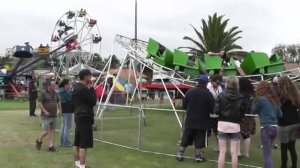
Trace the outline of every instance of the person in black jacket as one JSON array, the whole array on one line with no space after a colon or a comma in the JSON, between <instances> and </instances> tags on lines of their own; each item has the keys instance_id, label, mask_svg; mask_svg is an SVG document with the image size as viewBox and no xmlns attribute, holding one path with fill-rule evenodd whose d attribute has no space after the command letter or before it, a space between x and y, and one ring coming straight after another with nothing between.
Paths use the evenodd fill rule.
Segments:
<instances>
[{"instance_id":1,"label":"person in black jacket","mask_svg":"<svg viewBox=\"0 0 300 168\"><path fill-rule=\"evenodd\" d=\"M280 142L281 142L281 168L287 168L288 156L288 150L290 153L292 164L291 168L297 168L297 155L296 148L295 146L299 127L300 121L299 114L300 98L299 91L297 88L288 77L284 76L284 77L279 78L279 85L281 92L281 97L280 97L282 105L281 108L283 116L282 117L279 121L278 125L279 125L278 133Z\"/></svg>"},{"instance_id":2,"label":"person in black jacket","mask_svg":"<svg viewBox=\"0 0 300 168\"><path fill-rule=\"evenodd\" d=\"M218 95L218 97L216 100L216 105L214 111L218 116L218 135L219 149L218 168L224 168L226 153L227 147L227 143L230 142L232 168L238 168L238 150L240 138L240 123L242 118L244 114L246 105L245 104L244 99L239 93L239 81L236 77L232 76L227 79L225 91Z\"/></svg>"},{"instance_id":3,"label":"person in black jacket","mask_svg":"<svg viewBox=\"0 0 300 168\"><path fill-rule=\"evenodd\" d=\"M29 94L29 116L31 117L36 116L35 112L36 108L36 102L38 97L38 93L37 89L35 85L35 81L36 80L32 79L29 84L28 92Z\"/></svg>"},{"instance_id":4,"label":"person in black jacket","mask_svg":"<svg viewBox=\"0 0 300 168\"><path fill-rule=\"evenodd\" d=\"M91 77L91 72L86 69L82 69L79 73L80 82L75 84L72 95L71 102L74 109L75 121L75 137L74 141L73 152L75 163L76 168L85 168L85 164L87 152L87 148L93 148L93 131L94 115L93 108L96 104L97 98L96 100L96 95L93 87L92 86Z\"/></svg>"},{"instance_id":5,"label":"person in black jacket","mask_svg":"<svg viewBox=\"0 0 300 168\"><path fill-rule=\"evenodd\" d=\"M188 90L185 96L183 103L183 108L187 111L184 130L180 146L179 151L176 158L178 161L182 161L184 157L184 152L188 145L192 145L194 142L195 148L195 161L200 162L205 161L201 152L201 149L207 146L207 132L210 128L210 114L212 114L214 109L214 100L213 96L207 88L208 81L208 77L205 75L201 75L199 78L198 85L193 88Z\"/></svg>"},{"instance_id":6,"label":"person in black jacket","mask_svg":"<svg viewBox=\"0 0 300 168\"><path fill-rule=\"evenodd\" d=\"M244 115L240 123L241 132L242 138L242 152L239 152L240 155L238 156L241 158L249 158L249 153L251 145L251 135L254 135L256 132L256 126L255 117L253 116L248 116ZM243 95L245 103L246 102L247 102L247 106L244 112L243 113L247 114L251 114L252 112L252 107L254 104L254 100L253 102L254 96L254 88L251 82L248 78L239 78L239 85L240 89L239 90L241 95Z\"/></svg>"}]
</instances>

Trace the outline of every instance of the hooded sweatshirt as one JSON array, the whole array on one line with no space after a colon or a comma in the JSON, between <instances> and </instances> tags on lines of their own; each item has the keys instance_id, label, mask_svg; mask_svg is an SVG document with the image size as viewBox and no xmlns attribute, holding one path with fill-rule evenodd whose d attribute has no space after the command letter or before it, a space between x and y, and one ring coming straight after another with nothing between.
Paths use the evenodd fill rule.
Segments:
<instances>
[{"instance_id":1,"label":"hooded sweatshirt","mask_svg":"<svg viewBox=\"0 0 300 168\"><path fill-rule=\"evenodd\" d=\"M226 91L219 94L216 101L216 105L214 111L219 117L218 120L221 121L229 122L234 123L240 123L241 120L244 114L245 109L246 107L243 96L242 96L236 92L230 90L226 90Z\"/></svg>"},{"instance_id":2,"label":"hooded sweatshirt","mask_svg":"<svg viewBox=\"0 0 300 168\"><path fill-rule=\"evenodd\" d=\"M188 90L183 101L183 109L187 110L185 125L185 128L189 129L206 130L210 128L210 114L213 113L214 105L214 99L212 95L209 91L205 86L199 85L198 87L192 88Z\"/></svg>"},{"instance_id":3,"label":"hooded sweatshirt","mask_svg":"<svg viewBox=\"0 0 300 168\"><path fill-rule=\"evenodd\" d=\"M97 98L96 100L96 95L94 89L95 88L89 88L83 84L81 83L76 83L74 86L74 87L71 100L72 104L74 110L75 118L87 117L93 120L94 116L93 108L96 104Z\"/></svg>"}]
</instances>

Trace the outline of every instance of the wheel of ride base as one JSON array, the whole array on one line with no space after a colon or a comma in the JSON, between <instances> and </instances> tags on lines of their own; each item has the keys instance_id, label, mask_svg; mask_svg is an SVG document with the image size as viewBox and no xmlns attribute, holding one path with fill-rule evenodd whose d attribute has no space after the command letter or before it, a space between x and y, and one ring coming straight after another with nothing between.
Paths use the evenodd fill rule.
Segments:
<instances>
[{"instance_id":1,"label":"wheel of ride base","mask_svg":"<svg viewBox=\"0 0 300 168\"><path fill-rule=\"evenodd\" d=\"M51 48L53 49L63 44L66 44L66 46L54 54L52 54L50 58L53 69L56 74L57 78L62 78L62 76L68 75L66 69L74 66L80 64L87 64L92 60L94 53L100 53L101 47L101 43L102 37L101 37L99 28L97 24L98 21L89 15L86 10L82 9L78 11L69 11L64 14L61 18L59 18L56 24L51 37Z\"/></svg>"}]
</instances>

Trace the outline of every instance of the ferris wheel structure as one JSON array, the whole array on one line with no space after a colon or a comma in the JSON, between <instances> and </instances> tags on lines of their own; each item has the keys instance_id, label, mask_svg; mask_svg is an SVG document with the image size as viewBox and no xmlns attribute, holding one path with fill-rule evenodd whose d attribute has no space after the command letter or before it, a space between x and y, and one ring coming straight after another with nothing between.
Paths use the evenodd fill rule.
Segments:
<instances>
[{"instance_id":1,"label":"ferris wheel structure","mask_svg":"<svg viewBox=\"0 0 300 168\"><path fill-rule=\"evenodd\" d=\"M62 78L62 76L74 75L69 73L69 69L77 65L81 64L85 65L92 61L95 53L100 54L101 50L101 43L102 39L99 27L97 23L98 21L89 15L86 10L82 9L75 11L69 11L63 14L57 21L54 28L53 32L51 36L51 48L55 48L66 42L68 44L50 57L53 69L56 74L56 79Z\"/></svg>"}]
</instances>

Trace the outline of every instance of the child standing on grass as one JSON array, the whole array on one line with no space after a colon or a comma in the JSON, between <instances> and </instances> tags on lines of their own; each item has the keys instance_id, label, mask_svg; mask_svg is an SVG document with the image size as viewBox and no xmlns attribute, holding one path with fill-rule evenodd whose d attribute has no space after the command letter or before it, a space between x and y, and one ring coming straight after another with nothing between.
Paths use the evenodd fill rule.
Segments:
<instances>
[{"instance_id":1,"label":"child standing on grass","mask_svg":"<svg viewBox=\"0 0 300 168\"><path fill-rule=\"evenodd\" d=\"M257 101L255 106L254 108L254 112L258 114L260 118L261 134L261 141L263 146L264 164L264 168L273 168L272 151L272 143L275 139L277 135L277 127L278 119L282 117L282 113L280 109L280 103L279 99L269 83L267 81L263 81L258 84L256 91L256 97Z\"/></svg>"}]
</instances>

